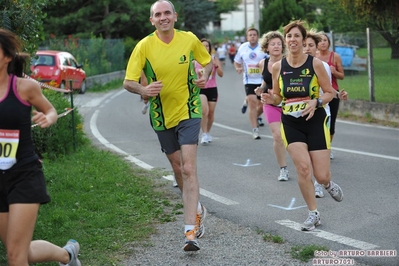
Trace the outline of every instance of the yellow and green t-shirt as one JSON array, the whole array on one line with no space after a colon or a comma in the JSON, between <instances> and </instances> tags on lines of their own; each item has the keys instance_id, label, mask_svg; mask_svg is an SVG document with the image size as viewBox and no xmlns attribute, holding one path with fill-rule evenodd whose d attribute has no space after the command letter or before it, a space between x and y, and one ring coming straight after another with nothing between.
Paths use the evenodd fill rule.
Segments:
<instances>
[{"instance_id":1,"label":"yellow and green t-shirt","mask_svg":"<svg viewBox=\"0 0 399 266\"><path fill-rule=\"evenodd\" d=\"M162 42L158 37L155 32L144 38L137 44L132 53L129 60L126 72L126 80L138 81L143 69L149 83L156 81L162 81L163 87L159 95L155 97L150 98L150 106L149 110L151 122L154 130L161 131L177 126L180 121L192 118L202 118L202 112L201 103L199 95L200 90L193 82L197 77L194 68L193 59L203 66L211 62L211 56L200 41L193 33L179 30L174 30L174 39L168 44Z\"/></svg>"}]
</instances>

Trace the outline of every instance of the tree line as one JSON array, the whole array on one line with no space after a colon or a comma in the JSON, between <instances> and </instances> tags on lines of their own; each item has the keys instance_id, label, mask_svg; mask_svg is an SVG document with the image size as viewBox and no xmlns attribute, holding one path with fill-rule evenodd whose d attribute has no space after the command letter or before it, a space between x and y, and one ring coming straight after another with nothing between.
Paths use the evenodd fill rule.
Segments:
<instances>
[{"instance_id":1,"label":"tree line","mask_svg":"<svg viewBox=\"0 0 399 266\"><path fill-rule=\"evenodd\" d=\"M116 1L72 0L0 0L0 27L7 28L17 33L27 45L28 51L33 52L41 40L52 38L64 38L68 36L83 38L99 37L107 39L117 38L138 40L144 37L154 30L149 21L149 13L150 7L154 0L120 0ZM278 29L293 19L302 19L307 21L311 27L326 31L344 32L365 31L366 27L379 31L391 47L391 59L399 59L399 1L395 0L263 0L262 17L259 28L261 32ZM185 30L189 30L201 37L205 35L205 29L210 21L220 25L220 14L236 10L242 0L173 0L178 16L176 27Z\"/></svg>"}]
</instances>

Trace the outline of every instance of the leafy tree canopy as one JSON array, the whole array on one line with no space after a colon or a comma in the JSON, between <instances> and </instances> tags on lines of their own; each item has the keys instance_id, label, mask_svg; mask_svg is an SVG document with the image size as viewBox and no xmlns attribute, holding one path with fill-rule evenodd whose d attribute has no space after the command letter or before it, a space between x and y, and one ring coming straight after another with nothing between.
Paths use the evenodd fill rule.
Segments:
<instances>
[{"instance_id":1,"label":"leafy tree canopy","mask_svg":"<svg viewBox=\"0 0 399 266\"><path fill-rule=\"evenodd\" d=\"M272 30L277 30L282 26L288 24L291 20L298 19L304 19L304 10L301 6L297 5L296 0L272 0L262 11L262 19L260 22L260 32L266 32Z\"/></svg>"},{"instance_id":2,"label":"leafy tree canopy","mask_svg":"<svg viewBox=\"0 0 399 266\"><path fill-rule=\"evenodd\" d=\"M345 11L347 15L356 17L360 21L364 21L374 29L378 30L380 34L384 37L390 45L392 50L391 55L391 59L399 59L399 1L397 0L329 0L332 2L341 5Z\"/></svg>"},{"instance_id":3,"label":"leafy tree canopy","mask_svg":"<svg viewBox=\"0 0 399 266\"><path fill-rule=\"evenodd\" d=\"M24 46L27 52L34 54L37 49L37 45L43 38L43 27L42 22L46 15L41 10L50 4L54 4L58 1L44 0L0 0L0 27L10 30L16 34L24 42Z\"/></svg>"},{"instance_id":4,"label":"leafy tree canopy","mask_svg":"<svg viewBox=\"0 0 399 266\"><path fill-rule=\"evenodd\" d=\"M191 31L199 37L202 37L204 28L205 29L209 22L213 21L215 17L214 4L213 2L206 0L184 0L179 2L181 8L178 19L182 24L180 28Z\"/></svg>"}]
</instances>

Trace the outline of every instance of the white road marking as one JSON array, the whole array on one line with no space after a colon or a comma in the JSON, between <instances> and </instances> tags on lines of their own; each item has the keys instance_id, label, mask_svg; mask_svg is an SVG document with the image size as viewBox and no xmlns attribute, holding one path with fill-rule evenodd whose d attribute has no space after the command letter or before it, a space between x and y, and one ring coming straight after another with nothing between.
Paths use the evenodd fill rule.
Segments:
<instances>
[{"instance_id":1,"label":"white road marking","mask_svg":"<svg viewBox=\"0 0 399 266\"><path fill-rule=\"evenodd\" d=\"M318 237L331 241L346 245L363 250L371 250L379 248L379 246L373 244L358 240L353 239L348 237L342 236L325 231L317 229L316 229L312 231L303 232L307 234L312 234ZM278 220L274 222L293 229L299 231L301 231L301 224L290 220Z\"/></svg>"},{"instance_id":2,"label":"white road marking","mask_svg":"<svg viewBox=\"0 0 399 266\"><path fill-rule=\"evenodd\" d=\"M213 193L201 188L200 189L200 194L214 200L226 205L238 205L239 203L237 202L226 198Z\"/></svg>"},{"instance_id":3,"label":"white road marking","mask_svg":"<svg viewBox=\"0 0 399 266\"><path fill-rule=\"evenodd\" d=\"M277 206L279 205L268 204L269 206L279 208L285 210L293 210L301 208L307 207L306 205L295 207L293 207L296 201L295 197L294 199L293 197L289 205L287 206L289 207Z\"/></svg>"},{"instance_id":4,"label":"white road marking","mask_svg":"<svg viewBox=\"0 0 399 266\"><path fill-rule=\"evenodd\" d=\"M365 152L340 148L335 147L331 149L333 150L340 151L349 153L363 155L367 156L380 158L385 159L394 160L399 161L399 157L373 153ZM252 135L252 132L235 128L224 125L218 123L214 123L213 125L218 127L237 132L246 134L248 135ZM272 139L272 136L266 135L259 135L263 138L268 138ZM363 125L361 124L355 124L358 125Z\"/></svg>"},{"instance_id":5,"label":"white road marking","mask_svg":"<svg viewBox=\"0 0 399 266\"><path fill-rule=\"evenodd\" d=\"M234 163L232 164L235 165L244 167L257 166L262 164L260 163L256 163L254 164L250 162L250 159L247 159L246 164L242 164Z\"/></svg>"},{"instance_id":6,"label":"white road marking","mask_svg":"<svg viewBox=\"0 0 399 266\"><path fill-rule=\"evenodd\" d=\"M153 169L154 167L128 154L111 143L101 135L96 125L99 112L100 106L94 113L90 120L90 128L94 137L98 139L100 143L101 143L108 148L123 155L126 155L125 159L130 161L143 168L149 170ZM306 232L325 239L350 246L363 250L377 249L379 246L365 242L319 230L315 230L310 232ZM236 205L241 203L223 197L203 189L200 189L200 194L214 200L226 205ZM83 107L97 107L106 97L108 102L125 91L122 91L109 98L108 94L97 100L90 101ZM335 148L338 150L377 157L389 159L399 160L399 157L388 156L342 149ZM299 231L301 224L288 220L278 220L277 223ZM213 125L230 130L250 135L250 132L230 127L216 123ZM173 175L163 177L169 180L173 181ZM272 139L272 136L262 135L264 137Z\"/></svg>"},{"instance_id":7,"label":"white road marking","mask_svg":"<svg viewBox=\"0 0 399 266\"><path fill-rule=\"evenodd\" d=\"M337 119L336 122L342 123L345 124L355 125L358 126L369 127L383 129L399 131L399 129L397 128L389 127L385 126L381 126L372 124L365 124L349 121Z\"/></svg>"},{"instance_id":8,"label":"white road marking","mask_svg":"<svg viewBox=\"0 0 399 266\"><path fill-rule=\"evenodd\" d=\"M209 198L213 200L221 203L227 205L235 205L239 204L238 202L231 200L213 193L206 190L200 188L200 194ZM174 176L172 175L166 175L168 176L163 176L163 178L168 180L173 181L174 180Z\"/></svg>"},{"instance_id":9,"label":"white road marking","mask_svg":"<svg viewBox=\"0 0 399 266\"><path fill-rule=\"evenodd\" d=\"M90 126L92 133L96 139L105 146L110 149L122 155L126 155L125 159L136 164L141 167L148 170L152 170L154 167L144 162L129 154L112 144L106 139L102 136L97 127L96 124L99 112L99 110L96 110L90 120ZM229 199L223 197L208 191L200 188L200 194L214 200L227 205L235 205L239 204L239 203ZM173 181L173 175L169 175L162 178Z\"/></svg>"}]
</instances>

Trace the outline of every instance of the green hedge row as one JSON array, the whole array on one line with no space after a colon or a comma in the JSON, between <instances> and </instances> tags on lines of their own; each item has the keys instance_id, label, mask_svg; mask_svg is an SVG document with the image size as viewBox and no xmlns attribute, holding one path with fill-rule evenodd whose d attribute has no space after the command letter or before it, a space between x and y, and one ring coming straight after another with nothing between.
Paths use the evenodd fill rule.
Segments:
<instances>
[{"instance_id":1,"label":"green hedge row","mask_svg":"<svg viewBox=\"0 0 399 266\"><path fill-rule=\"evenodd\" d=\"M90 142L85 135L83 128L83 117L75 110L64 116L59 117L56 123L48 128L41 128L37 126L32 129L32 136L38 155L42 158L44 157L51 160L55 159L60 156L74 152L75 148ZM64 113L67 109L71 107L69 99L70 95L50 90L43 90L43 93L47 99L51 102L57 111L58 114Z\"/></svg>"}]
</instances>

